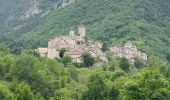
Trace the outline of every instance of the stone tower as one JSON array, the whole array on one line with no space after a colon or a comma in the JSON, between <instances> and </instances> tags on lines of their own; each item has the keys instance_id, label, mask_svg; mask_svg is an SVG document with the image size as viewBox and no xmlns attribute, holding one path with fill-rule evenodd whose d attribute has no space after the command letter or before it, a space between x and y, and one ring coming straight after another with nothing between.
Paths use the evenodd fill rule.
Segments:
<instances>
[{"instance_id":1,"label":"stone tower","mask_svg":"<svg viewBox=\"0 0 170 100\"><path fill-rule=\"evenodd\" d=\"M74 31L70 31L69 34L70 36L74 36L75 31L74 33Z\"/></svg>"},{"instance_id":2,"label":"stone tower","mask_svg":"<svg viewBox=\"0 0 170 100\"><path fill-rule=\"evenodd\" d=\"M85 37L86 33L86 29L85 26L82 25L78 27L78 35L79 33L81 37Z\"/></svg>"}]
</instances>

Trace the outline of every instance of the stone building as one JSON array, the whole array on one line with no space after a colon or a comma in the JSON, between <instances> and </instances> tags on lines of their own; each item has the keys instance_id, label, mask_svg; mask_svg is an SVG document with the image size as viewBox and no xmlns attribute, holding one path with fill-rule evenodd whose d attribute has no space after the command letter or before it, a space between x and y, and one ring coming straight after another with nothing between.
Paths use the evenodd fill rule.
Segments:
<instances>
[{"instance_id":1,"label":"stone building","mask_svg":"<svg viewBox=\"0 0 170 100\"><path fill-rule=\"evenodd\" d=\"M85 26L82 25L78 27L78 33L79 33L81 37L85 37L86 33L86 29Z\"/></svg>"},{"instance_id":2,"label":"stone building","mask_svg":"<svg viewBox=\"0 0 170 100\"><path fill-rule=\"evenodd\" d=\"M148 60L147 55L148 54L143 53L140 51L138 51L136 46L132 44L134 43L130 42L127 42L124 46L120 47L120 46L111 47L110 50L111 51L112 51L115 57L123 58L124 57L129 60L130 63L134 63L135 59L139 59L143 61L143 62L147 62L147 58Z\"/></svg>"},{"instance_id":3,"label":"stone building","mask_svg":"<svg viewBox=\"0 0 170 100\"><path fill-rule=\"evenodd\" d=\"M108 62L107 61L106 55L105 53L101 51L101 44L98 42L94 42L90 43L92 42L85 43L85 39L84 38L86 34L86 28L84 26L80 26L79 28L78 26L78 31L79 35L75 35L74 33L75 33L74 31L70 31L68 36L63 36L57 37L53 39L48 42L48 52L47 57L52 59L57 58L59 58L59 53L62 48L65 48L66 50L66 51L65 55L71 57L73 60L74 61L80 62L84 60L82 59L81 55L85 52L90 52L93 57L97 57L102 61Z\"/></svg>"},{"instance_id":4,"label":"stone building","mask_svg":"<svg viewBox=\"0 0 170 100\"><path fill-rule=\"evenodd\" d=\"M48 49L46 48L38 48L35 50L40 57L45 57L47 55L48 51Z\"/></svg>"}]
</instances>

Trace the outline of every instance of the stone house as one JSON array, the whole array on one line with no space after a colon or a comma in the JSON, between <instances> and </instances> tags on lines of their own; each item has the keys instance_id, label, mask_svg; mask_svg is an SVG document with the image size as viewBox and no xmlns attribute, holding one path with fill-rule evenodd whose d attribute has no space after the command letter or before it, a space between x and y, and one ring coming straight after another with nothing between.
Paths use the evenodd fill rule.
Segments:
<instances>
[{"instance_id":1,"label":"stone house","mask_svg":"<svg viewBox=\"0 0 170 100\"><path fill-rule=\"evenodd\" d=\"M38 48L35 50L40 57L45 57L47 55L48 51L48 49L46 48Z\"/></svg>"},{"instance_id":2,"label":"stone house","mask_svg":"<svg viewBox=\"0 0 170 100\"><path fill-rule=\"evenodd\" d=\"M118 46L112 47L111 46L110 51L112 51L115 57L123 58L124 57L129 60L130 63L134 63L135 59L139 59L143 61L143 62L147 62L147 58L148 60L147 55L148 54L143 53L140 51L138 51L136 46L131 42L127 42L126 44L125 42L125 45L121 47L122 46Z\"/></svg>"},{"instance_id":3,"label":"stone house","mask_svg":"<svg viewBox=\"0 0 170 100\"><path fill-rule=\"evenodd\" d=\"M98 42L92 43L91 42L85 43L85 38L84 40L86 30L84 26L80 26L79 28L78 26L78 31L79 35L75 35L74 32L75 31L70 31L68 36L63 36L57 37L53 39L48 42L48 52L47 57L52 59L57 58L59 58L59 53L62 48L65 48L66 50L66 51L65 55L70 57L74 60L72 61L82 62L83 60L81 56L84 52L90 52L93 57L97 57L101 59L100 60L107 62L106 54L105 53L101 51L101 45L103 45Z\"/></svg>"}]
</instances>

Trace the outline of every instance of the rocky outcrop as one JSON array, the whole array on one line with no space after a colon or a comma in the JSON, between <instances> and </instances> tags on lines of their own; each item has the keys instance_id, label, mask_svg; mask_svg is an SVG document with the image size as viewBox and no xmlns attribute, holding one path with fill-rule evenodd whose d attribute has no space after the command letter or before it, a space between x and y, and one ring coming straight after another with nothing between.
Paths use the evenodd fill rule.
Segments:
<instances>
[{"instance_id":1,"label":"rocky outcrop","mask_svg":"<svg viewBox=\"0 0 170 100\"><path fill-rule=\"evenodd\" d=\"M41 11L38 7L38 3L37 0L33 0L32 3L32 5L25 13L21 18L22 20L27 19L31 17L33 17L38 14L42 12Z\"/></svg>"},{"instance_id":2,"label":"rocky outcrop","mask_svg":"<svg viewBox=\"0 0 170 100\"><path fill-rule=\"evenodd\" d=\"M63 8L75 2L75 0L63 0L62 7Z\"/></svg>"}]
</instances>

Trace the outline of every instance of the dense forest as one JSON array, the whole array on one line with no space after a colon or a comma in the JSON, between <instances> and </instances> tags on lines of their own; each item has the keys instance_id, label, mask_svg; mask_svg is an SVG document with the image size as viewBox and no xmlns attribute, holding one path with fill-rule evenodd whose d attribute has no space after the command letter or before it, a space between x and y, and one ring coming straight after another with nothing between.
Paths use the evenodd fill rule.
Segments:
<instances>
[{"instance_id":1,"label":"dense forest","mask_svg":"<svg viewBox=\"0 0 170 100\"><path fill-rule=\"evenodd\" d=\"M170 11L170 0L89 0L75 0L75 2L66 7L61 7L62 0L35 0L41 12L27 19L22 20L22 17L32 5L33 0L0 0L0 100L170 100ZM108 63L100 63L87 52L81 55L84 59L83 63L74 62L71 58L64 56L64 52L60 52L60 58L52 59L48 59L47 57L41 58L37 55L34 49L38 47L46 47L49 39L62 35L67 35L70 29L77 31L76 27L83 24L87 29L87 38L104 43L106 47L104 48L106 52L108 60ZM108 46L119 45L123 44L128 41L133 41L140 50L148 55L148 61L146 62L136 59L134 63L129 63L126 58L115 58L112 53L106 49Z\"/></svg>"},{"instance_id":2,"label":"dense forest","mask_svg":"<svg viewBox=\"0 0 170 100\"><path fill-rule=\"evenodd\" d=\"M3 100L170 100L170 69L169 65L158 66L158 64L154 59L146 65L140 61L136 60L134 64L129 64L125 58L121 59L116 59L109 55L108 54L109 62L101 65L95 66L94 64L95 60L88 54L84 54L84 64L80 64L67 59L70 58L65 57L58 59L51 60L47 58L40 58L33 52L27 50L23 51L21 55L16 56L9 53L9 49L3 44L0 45L0 99Z\"/></svg>"}]
</instances>

